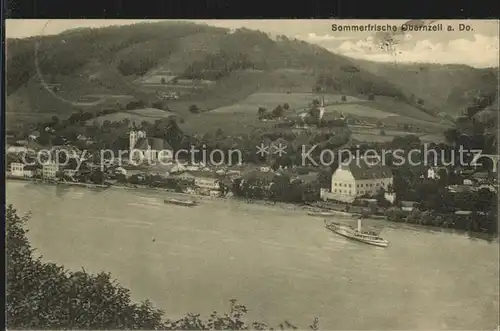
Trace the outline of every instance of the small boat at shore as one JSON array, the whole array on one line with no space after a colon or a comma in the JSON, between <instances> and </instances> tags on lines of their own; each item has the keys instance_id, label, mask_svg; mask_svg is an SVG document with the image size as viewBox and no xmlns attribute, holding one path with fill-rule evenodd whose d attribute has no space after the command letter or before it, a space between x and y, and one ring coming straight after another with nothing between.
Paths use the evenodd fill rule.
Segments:
<instances>
[{"instance_id":1,"label":"small boat at shore","mask_svg":"<svg viewBox=\"0 0 500 331\"><path fill-rule=\"evenodd\" d=\"M324 217L331 216L335 216L336 214L331 212L313 211L309 211L311 212L307 212L307 215L312 216L317 216Z\"/></svg>"},{"instance_id":2,"label":"small boat at shore","mask_svg":"<svg viewBox=\"0 0 500 331\"><path fill-rule=\"evenodd\" d=\"M346 212L331 210L327 211L313 211L307 212L307 215L312 216L328 217L329 216L352 216L353 214Z\"/></svg>"},{"instance_id":3,"label":"small boat at shore","mask_svg":"<svg viewBox=\"0 0 500 331\"><path fill-rule=\"evenodd\" d=\"M361 226L361 219L358 219L358 225L356 230L353 227L345 225L341 225L337 223L330 222L330 223L325 220L325 227L331 231L347 238L362 242L364 243L381 247L387 247L389 243L388 241L380 237L377 233L370 231L362 231Z\"/></svg>"},{"instance_id":4,"label":"small boat at shore","mask_svg":"<svg viewBox=\"0 0 500 331\"><path fill-rule=\"evenodd\" d=\"M188 206L188 207L197 205L197 202L194 200L182 200L171 198L169 199L164 199L164 203L169 204L173 204L183 206Z\"/></svg>"}]
</instances>

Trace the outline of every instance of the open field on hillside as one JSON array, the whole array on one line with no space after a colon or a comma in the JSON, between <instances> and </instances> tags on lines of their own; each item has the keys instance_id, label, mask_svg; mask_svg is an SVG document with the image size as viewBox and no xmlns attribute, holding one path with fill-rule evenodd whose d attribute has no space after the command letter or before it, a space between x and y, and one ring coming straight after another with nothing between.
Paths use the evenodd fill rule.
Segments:
<instances>
[{"instance_id":1,"label":"open field on hillside","mask_svg":"<svg viewBox=\"0 0 500 331\"><path fill-rule=\"evenodd\" d=\"M91 94L87 95L84 95L75 102L80 106L94 106L102 104L111 103L118 103L129 102L135 99L133 95L124 95L102 94Z\"/></svg>"},{"instance_id":2,"label":"open field on hillside","mask_svg":"<svg viewBox=\"0 0 500 331\"><path fill-rule=\"evenodd\" d=\"M215 133L220 127L226 135L231 135L246 134L251 132L255 129L262 128L264 129L273 127L276 122L265 122L259 121L255 113L243 113L236 115L238 116L233 115L209 112L189 116L184 123L178 123L181 129L188 134L196 134Z\"/></svg>"},{"instance_id":3,"label":"open field on hillside","mask_svg":"<svg viewBox=\"0 0 500 331\"><path fill-rule=\"evenodd\" d=\"M383 136L379 134L363 133L353 133L351 136L352 139L361 142L388 142L392 141L395 136L389 135L387 135Z\"/></svg>"},{"instance_id":4,"label":"open field on hillside","mask_svg":"<svg viewBox=\"0 0 500 331\"><path fill-rule=\"evenodd\" d=\"M258 120L254 113L226 114L210 112L189 116L184 123L180 123L179 125L183 131L189 134L195 134L202 135L208 133L214 134L219 128L223 130L224 134L231 135L247 134L256 129L279 131L293 130L291 129L273 129L276 122L272 121L264 122ZM441 130L440 133L411 132L400 130L395 130L385 129L385 135L380 135L380 129L373 127L364 127L358 126L356 127L351 127L352 135L352 139L361 142L385 142L392 141L394 137L412 134L418 135L422 142L432 143L430 142L438 143L443 142L444 138ZM407 118L403 118L411 123L412 119Z\"/></svg>"},{"instance_id":5,"label":"open field on hillside","mask_svg":"<svg viewBox=\"0 0 500 331\"><path fill-rule=\"evenodd\" d=\"M140 83L147 84L162 84L162 77L165 81L165 83L167 83L174 79L177 76L156 74L156 75L146 77L141 80Z\"/></svg>"},{"instance_id":6,"label":"open field on hillside","mask_svg":"<svg viewBox=\"0 0 500 331\"><path fill-rule=\"evenodd\" d=\"M308 107L313 100L318 99L319 101L323 96L325 100L325 104L332 103L341 103L341 95L331 94L301 93L296 92L290 93L268 92L259 92L252 94L243 100L232 105L218 108L212 111L219 113L229 113L256 112L259 107L263 107L272 110L277 106L286 103L288 103L291 109L299 110ZM348 96L347 102L360 102L365 101L360 99Z\"/></svg>"},{"instance_id":7,"label":"open field on hillside","mask_svg":"<svg viewBox=\"0 0 500 331\"><path fill-rule=\"evenodd\" d=\"M436 144L440 143L444 143L446 142L445 138L443 134L422 134L424 135L419 135L420 140L424 143L436 143Z\"/></svg>"},{"instance_id":8,"label":"open field on hillside","mask_svg":"<svg viewBox=\"0 0 500 331\"><path fill-rule=\"evenodd\" d=\"M372 107L392 113L403 116L419 119L419 120L430 121L432 122L438 120L435 116L428 114L422 110L411 105L406 103L397 101L392 98L380 96L376 96L375 100L370 101Z\"/></svg>"},{"instance_id":9,"label":"open field on hillside","mask_svg":"<svg viewBox=\"0 0 500 331\"><path fill-rule=\"evenodd\" d=\"M167 119L168 118L176 115L171 112L153 108L145 108L143 109L127 110L111 114L104 115L94 119L87 121L87 124L91 124L96 120L101 123L107 120L111 122L118 122L123 120L127 118L132 122L136 122L136 124L140 124L143 120L152 123L157 120Z\"/></svg>"},{"instance_id":10,"label":"open field on hillside","mask_svg":"<svg viewBox=\"0 0 500 331\"><path fill-rule=\"evenodd\" d=\"M405 125L409 125L415 128L418 128L418 131L422 133L442 133L447 129L452 127L452 125L448 123L443 123L438 120L432 121L428 121L420 120L403 116L392 116L386 118L382 121L385 126L391 127L396 126L401 127ZM412 133L411 131L407 133Z\"/></svg>"},{"instance_id":11,"label":"open field on hillside","mask_svg":"<svg viewBox=\"0 0 500 331\"><path fill-rule=\"evenodd\" d=\"M206 80L177 79L178 76L169 71L157 71L146 75L136 80L136 83L147 86L156 86L175 85L184 86L184 87L200 85L211 85L217 82L214 81ZM176 80L174 83L174 78ZM161 82L164 80L164 83Z\"/></svg>"},{"instance_id":12,"label":"open field on hillside","mask_svg":"<svg viewBox=\"0 0 500 331\"><path fill-rule=\"evenodd\" d=\"M53 116L59 116L62 114L54 113L26 113L6 112L5 119L7 128L14 128L17 124L30 123L34 123L42 121L50 121Z\"/></svg>"},{"instance_id":13,"label":"open field on hillside","mask_svg":"<svg viewBox=\"0 0 500 331\"><path fill-rule=\"evenodd\" d=\"M366 101L366 105L358 104L347 104L343 103L335 105L332 105L325 107L325 113L331 112L342 113L345 115L351 115L357 117L364 117L380 119L384 119L391 116L398 116L398 115L384 111L371 107L370 103Z\"/></svg>"},{"instance_id":14,"label":"open field on hillside","mask_svg":"<svg viewBox=\"0 0 500 331\"><path fill-rule=\"evenodd\" d=\"M255 128L273 127L276 122L262 122L257 119L257 111L259 107L265 107L270 110L280 104L289 103L290 109L284 113L298 114L319 96L314 93L287 93L255 92L244 99L231 105L218 108L201 114L188 116L184 125L187 131L195 133L215 132L219 127L228 132L241 133L251 131ZM442 133L447 128L431 117L432 121L422 120L411 116L417 113L417 117L421 110L409 106L399 114L379 109L380 103L348 97L347 102L341 102L341 95L324 94L325 102L331 104L326 106L326 116L336 113L338 117L341 113L360 119L368 124L375 125L378 121L388 126L385 130L386 136L380 136L380 130L375 127L370 127L359 130L352 130L359 135L359 140L368 141L384 141L391 140L394 136L410 134L412 131L404 131L399 128L406 125L415 127L415 131L420 134L429 133ZM389 101L387 105L393 105Z\"/></svg>"},{"instance_id":15,"label":"open field on hillside","mask_svg":"<svg viewBox=\"0 0 500 331\"><path fill-rule=\"evenodd\" d=\"M352 139L362 142L385 142L392 141L395 137L399 136L403 136L411 134L418 136L420 140L424 143L440 143L445 141L442 133L425 133L411 132L399 130L392 130L384 129L384 135L381 134L381 130L377 128L373 128L351 127Z\"/></svg>"}]
</instances>

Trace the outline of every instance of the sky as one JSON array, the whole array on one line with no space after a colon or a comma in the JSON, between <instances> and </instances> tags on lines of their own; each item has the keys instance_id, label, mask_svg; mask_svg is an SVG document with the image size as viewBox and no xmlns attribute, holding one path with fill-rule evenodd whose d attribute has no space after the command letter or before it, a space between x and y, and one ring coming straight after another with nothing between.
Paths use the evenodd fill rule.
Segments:
<instances>
[{"instance_id":1,"label":"sky","mask_svg":"<svg viewBox=\"0 0 500 331\"><path fill-rule=\"evenodd\" d=\"M464 64L479 68L488 67L499 67L499 20L440 20L412 21L411 25L443 25L444 31L411 31L391 33L395 42L389 52L386 48L380 47L384 34L371 31L332 31L332 25L337 25L342 29L369 25L384 27L388 24L399 27L408 21L404 20L310 20L185 20L193 22L232 29L245 28L262 31L272 36L281 35L302 40L322 46L332 52L359 59L384 62L412 62L454 64ZM148 21L146 20L43 20L7 19L6 24L6 38L23 38L40 35L50 35L57 34L69 29L88 27L98 28L113 25L124 25ZM459 31L461 25L467 26L469 30ZM448 25L455 31L447 31ZM158 22L162 20L148 20L152 22Z\"/></svg>"}]
</instances>

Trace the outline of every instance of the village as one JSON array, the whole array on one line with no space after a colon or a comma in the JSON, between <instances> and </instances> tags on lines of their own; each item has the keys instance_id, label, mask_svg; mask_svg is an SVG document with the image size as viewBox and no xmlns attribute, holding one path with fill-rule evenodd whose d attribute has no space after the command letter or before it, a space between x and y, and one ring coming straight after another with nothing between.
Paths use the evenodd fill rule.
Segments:
<instances>
[{"instance_id":1,"label":"village","mask_svg":"<svg viewBox=\"0 0 500 331\"><path fill-rule=\"evenodd\" d=\"M498 20L464 20L468 10L462 8L462 20L345 20L271 19L176 19L173 6L162 6L170 12L168 20L118 19L23 20L15 7L5 23L5 48L9 51L5 64L5 166L6 329L277 330L449 330L498 329L499 288L498 141ZM204 3L204 9L214 13L222 4ZM82 18L73 7L67 17Z\"/></svg>"},{"instance_id":2,"label":"village","mask_svg":"<svg viewBox=\"0 0 500 331\"><path fill-rule=\"evenodd\" d=\"M60 185L75 185L106 188L111 186L134 188L150 188L194 195L227 198L231 197L276 202L298 203L317 210L335 210L352 214L386 218L398 221L415 219L419 211L447 209L436 214L441 218L445 214L454 219L446 221L438 220L425 221L419 216L415 222L447 227L453 226L458 218L477 219L480 214L492 221L493 209L480 206L496 200L498 189L496 164L489 170L477 165L468 167L431 164L419 168L417 176L421 183L416 187L413 201L398 196L397 180L390 166L379 164L373 165L369 162L342 162L336 169L306 165L285 166L270 162L261 164L243 163L235 165L213 165L191 160L172 160L173 150L166 140L148 137L146 130L131 127L129 134L129 157L110 160L100 160L98 155L87 155L70 143L51 147L50 152L41 164L35 156L37 152L32 143L38 136L34 133L6 149L8 158L7 178L29 180ZM489 232L491 226L472 225L476 230ZM171 158L159 162L160 150ZM441 200L441 205L429 206L430 200ZM137 162L141 160L149 160L147 164ZM459 201L468 201L472 203L464 204ZM61 155L70 157L61 160Z\"/></svg>"}]
</instances>

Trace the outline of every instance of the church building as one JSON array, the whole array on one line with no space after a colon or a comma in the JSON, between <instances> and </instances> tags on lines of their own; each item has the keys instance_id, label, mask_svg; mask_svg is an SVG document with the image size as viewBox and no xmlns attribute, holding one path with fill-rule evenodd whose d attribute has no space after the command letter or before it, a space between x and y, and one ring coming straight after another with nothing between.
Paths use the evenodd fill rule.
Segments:
<instances>
[{"instance_id":1,"label":"church building","mask_svg":"<svg viewBox=\"0 0 500 331\"><path fill-rule=\"evenodd\" d=\"M138 162L148 162L153 163L160 162L165 164L173 160L173 151L171 146L164 139L147 137L146 131L133 128L129 133L129 159Z\"/></svg>"}]
</instances>

